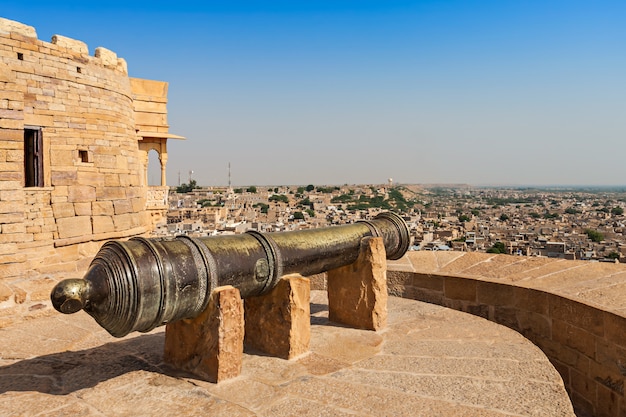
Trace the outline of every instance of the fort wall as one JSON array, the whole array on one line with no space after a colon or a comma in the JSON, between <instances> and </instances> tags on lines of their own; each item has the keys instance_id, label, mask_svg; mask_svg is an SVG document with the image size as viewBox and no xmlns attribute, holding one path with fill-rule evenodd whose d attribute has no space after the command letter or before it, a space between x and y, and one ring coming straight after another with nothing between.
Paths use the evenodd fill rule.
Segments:
<instances>
[{"instance_id":1,"label":"fort wall","mask_svg":"<svg viewBox=\"0 0 626 417\"><path fill-rule=\"evenodd\" d=\"M580 415L609 416L626 416L626 406L624 396L624 382L626 375L626 311L623 300L626 293L626 265L620 264L521 257L480 253L415 251L410 252L399 261L389 262L388 283L390 294L437 304L476 315L516 330L542 349L561 375L572 402Z\"/></svg>"},{"instance_id":2,"label":"fort wall","mask_svg":"<svg viewBox=\"0 0 626 417\"><path fill-rule=\"evenodd\" d=\"M147 154L139 149L133 85L142 86L141 125L148 125L150 91L145 91L145 83L129 78L125 60L106 48L98 47L92 57L85 43L56 34L50 42L38 40L35 28L0 17L0 308L26 303L30 309L46 307L50 289L57 277L82 276L90 260L105 240L131 237L149 232L152 225L146 206L147 185L145 181ZM154 113L165 127L165 99L161 93ZM167 92L167 83L157 82L156 88Z\"/></svg>"}]
</instances>

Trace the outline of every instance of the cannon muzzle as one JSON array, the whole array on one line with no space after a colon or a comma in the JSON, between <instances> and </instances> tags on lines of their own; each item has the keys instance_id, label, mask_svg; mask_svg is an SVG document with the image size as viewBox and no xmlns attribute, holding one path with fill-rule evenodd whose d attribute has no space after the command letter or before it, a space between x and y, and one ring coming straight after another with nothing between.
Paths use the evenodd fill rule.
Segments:
<instances>
[{"instance_id":1,"label":"cannon muzzle","mask_svg":"<svg viewBox=\"0 0 626 417\"><path fill-rule=\"evenodd\" d=\"M252 231L239 235L226 235L197 238L182 236L174 238L134 238L127 241L111 241L104 244L91 263L84 278L63 280L55 286L51 294L52 305L60 312L70 314L83 309L113 336L122 337L133 331L147 332L158 326L181 319L197 317L207 306L211 291L218 286L231 285L238 288L243 298L264 294L272 289L283 275L297 273L308 276L353 263L358 257L362 238L368 237L382 237L388 259L400 259L409 248L409 229L401 217L391 212L380 213L374 220L346 225L298 231L267 233Z\"/></svg>"}]
</instances>

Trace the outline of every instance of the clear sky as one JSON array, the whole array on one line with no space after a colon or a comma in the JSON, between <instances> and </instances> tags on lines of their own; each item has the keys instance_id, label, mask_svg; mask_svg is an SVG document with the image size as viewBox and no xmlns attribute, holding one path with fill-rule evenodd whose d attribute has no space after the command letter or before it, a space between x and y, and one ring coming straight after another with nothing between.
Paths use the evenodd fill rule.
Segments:
<instances>
[{"instance_id":1,"label":"clear sky","mask_svg":"<svg viewBox=\"0 0 626 417\"><path fill-rule=\"evenodd\" d=\"M625 185L626 177L626 1L533 0L381 1L360 0L218 1L80 1L0 0L0 16L34 26L40 39L49 42L54 33L87 42L91 55L100 45L127 59L130 76L169 82L169 130L189 139L169 142L168 183L188 182L189 170L200 185L226 185L230 161L232 185L333 184L384 183L389 177L400 183L465 183L477 185Z\"/></svg>"}]
</instances>

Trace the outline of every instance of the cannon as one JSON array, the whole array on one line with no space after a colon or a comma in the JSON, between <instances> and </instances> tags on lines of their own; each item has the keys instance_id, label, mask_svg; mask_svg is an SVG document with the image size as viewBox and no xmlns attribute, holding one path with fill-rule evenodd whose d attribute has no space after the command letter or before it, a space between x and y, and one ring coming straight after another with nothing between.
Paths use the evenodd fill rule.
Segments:
<instances>
[{"instance_id":1,"label":"cannon","mask_svg":"<svg viewBox=\"0 0 626 417\"><path fill-rule=\"evenodd\" d=\"M181 319L197 317L206 308L212 290L219 286L230 285L238 289L242 298L265 294L273 288L283 275L298 273L306 277L353 263L358 257L362 239L368 237L382 237L388 259L398 259L404 255L410 244L409 230L403 219L393 212L382 212L372 220L363 220L352 224L297 231L263 233L252 231L237 235L224 235L196 238L181 236L170 238L135 238L125 241L110 241L104 244L91 263L83 279L69 279L59 282L51 291L51 300L55 309L62 313L69 314L83 310L93 317L97 323L115 337L122 337L133 331L147 332L159 326Z\"/></svg>"}]
</instances>

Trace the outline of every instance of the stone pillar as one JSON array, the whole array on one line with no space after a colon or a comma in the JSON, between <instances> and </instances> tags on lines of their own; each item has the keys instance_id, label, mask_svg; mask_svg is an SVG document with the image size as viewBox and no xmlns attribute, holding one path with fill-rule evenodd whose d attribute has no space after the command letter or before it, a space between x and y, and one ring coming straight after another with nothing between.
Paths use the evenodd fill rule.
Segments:
<instances>
[{"instance_id":1,"label":"stone pillar","mask_svg":"<svg viewBox=\"0 0 626 417\"><path fill-rule=\"evenodd\" d=\"M143 178L144 182L144 186L149 186L148 175L149 151L140 150L139 154L141 159L144 172Z\"/></svg>"},{"instance_id":2,"label":"stone pillar","mask_svg":"<svg viewBox=\"0 0 626 417\"><path fill-rule=\"evenodd\" d=\"M243 353L244 325L244 316L243 301L240 296L239 290L231 286L223 286L215 289L211 294L208 306L198 317L191 319L184 319L166 325L164 361L177 368L190 372L205 380L212 382L218 382L238 376L241 372Z\"/></svg>"},{"instance_id":3,"label":"stone pillar","mask_svg":"<svg viewBox=\"0 0 626 417\"><path fill-rule=\"evenodd\" d=\"M327 283L329 314L329 320L357 328L371 330L378 330L386 327L387 315L387 300L388 296L386 274L387 270L386 261L386 254L383 239L379 237L373 238L367 237L362 240L358 259L352 264L327 271Z\"/></svg>"},{"instance_id":4,"label":"stone pillar","mask_svg":"<svg viewBox=\"0 0 626 417\"><path fill-rule=\"evenodd\" d=\"M245 342L246 346L283 359L291 359L308 351L310 340L310 280L298 274L292 274L283 277L272 291L264 295L245 299Z\"/></svg>"},{"instance_id":5,"label":"stone pillar","mask_svg":"<svg viewBox=\"0 0 626 417\"><path fill-rule=\"evenodd\" d=\"M161 151L159 154L159 158L161 166L161 181L160 185L162 186L166 186L166 169L167 161L168 157L164 146L161 147Z\"/></svg>"}]
</instances>

